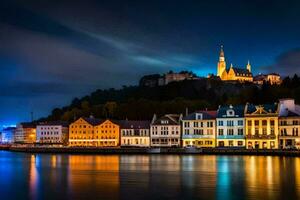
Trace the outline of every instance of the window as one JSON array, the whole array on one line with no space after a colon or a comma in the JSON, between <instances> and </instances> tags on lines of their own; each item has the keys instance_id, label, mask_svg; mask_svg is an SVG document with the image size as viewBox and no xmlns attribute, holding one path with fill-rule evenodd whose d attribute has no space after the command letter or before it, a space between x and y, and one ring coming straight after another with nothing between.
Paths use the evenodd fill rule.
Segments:
<instances>
[{"instance_id":1,"label":"window","mask_svg":"<svg viewBox=\"0 0 300 200\"><path fill-rule=\"evenodd\" d=\"M243 141L238 141L238 146L243 146Z\"/></svg>"},{"instance_id":2,"label":"window","mask_svg":"<svg viewBox=\"0 0 300 200\"><path fill-rule=\"evenodd\" d=\"M247 122L248 126L252 126L252 121L248 120Z\"/></svg>"},{"instance_id":3,"label":"window","mask_svg":"<svg viewBox=\"0 0 300 200\"><path fill-rule=\"evenodd\" d=\"M274 126L275 125L275 121L273 120L271 120L270 123L271 126Z\"/></svg>"},{"instance_id":4,"label":"window","mask_svg":"<svg viewBox=\"0 0 300 200\"><path fill-rule=\"evenodd\" d=\"M223 129L219 129L218 131L218 135L223 136L224 134L224 130Z\"/></svg>"},{"instance_id":5,"label":"window","mask_svg":"<svg viewBox=\"0 0 300 200\"><path fill-rule=\"evenodd\" d=\"M189 127L189 122L184 122L184 126L187 127Z\"/></svg>"},{"instance_id":6,"label":"window","mask_svg":"<svg viewBox=\"0 0 300 200\"><path fill-rule=\"evenodd\" d=\"M259 120L255 120L254 122L255 126L259 126Z\"/></svg>"},{"instance_id":7,"label":"window","mask_svg":"<svg viewBox=\"0 0 300 200\"><path fill-rule=\"evenodd\" d=\"M229 140L229 146L233 146L233 141L231 140Z\"/></svg>"},{"instance_id":8,"label":"window","mask_svg":"<svg viewBox=\"0 0 300 200\"><path fill-rule=\"evenodd\" d=\"M267 120L262 120L262 126L267 126Z\"/></svg>"},{"instance_id":9,"label":"window","mask_svg":"<svg viewBox=\"0 0 300 200\"><path fill-rule=\"evenodd\" d=\"M189 135L189 129L185 129L185 135Z\"/></svg>"},{"instance_id":10,"label":"window","mask_svg":"<svg viewBox=\"0 0 300 200\"><path fill-rule=\"evenodd\" d=\"M227 129L227 135L233 135L234 131L233 129Z\"/></svg>"},{"instance_id":11,"label":"window","mask_svg":"<svg viewBox=\"0 0 300 200\"><path fill-rule=\"evenodd\" d=\"M194 127L198 127L198 122L194 122Z\"/></svg>"},{"instance_id":12,"label":"window","mask_svg":"<svg viewBox=\"0 0 300 200\"><path fill-rule=\"evenodd\" d=\"M243 120L238 120L238 126L243 126Z\"/></svg>"},{"instance_id":13,"label":"window","mask_svg":"<svg viewBox=\"0 0 300 200\"><path fill-rule=\"evenodd\" d=\"M238 129L238 135L243 135L243 129L239 128L241 129Z\"/></svg>"},{"instance_id":14,"label":"window","mask_svg":"<svg viewBox=\"0 0 300 200\"><path fill-rule=\"evenodd\" d=\"M227 122L227 126L234 126L234 124L233 120L228 120Z\"/></svg>"},{"instance_id":15,"label":"window","mask_svg":"<svg viewBox=\"0 0 300 200\"><path fill-rule=\"evenodd\" d=\"M223 121L218 121L218 126L223 126Z\"/></svg>"}]
</instances>

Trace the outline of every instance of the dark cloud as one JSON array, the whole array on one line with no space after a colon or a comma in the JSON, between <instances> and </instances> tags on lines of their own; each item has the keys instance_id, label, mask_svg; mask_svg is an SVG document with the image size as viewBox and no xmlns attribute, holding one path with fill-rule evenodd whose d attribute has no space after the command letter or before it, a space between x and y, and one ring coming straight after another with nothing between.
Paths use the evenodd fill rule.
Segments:
<instances>
[{"instance_id":1,"label":"dark cloud","mask_svg":"<svg viewBox=\"0 0 300 200\"><path fill-rule=\"evenodd\" d=\"M105 1L87 0L83 1L51 0L39 1L27 0L0 1L0 88L1 92L0 101L1 108L0 121L6 118L17 120L23 120L28 119L28 114L33 109L38 117L45 115L54 107L66 104L75 96L83 96L96 89L101 88L118 87L128 84L137 84L140 77L145 74L152 73L161 73L171 70L193 70L204 77L207 73L216 72L216 64L218 57L219 45L224 43L227 62L239 66L244 66L250 58L254 73L265 72L278 72L285 74L299 72L299 50L294 50L281 55L273 66L275 58L283 52L299 47L300 21L298 11L300 7L298 1L292 1L285 3L277 1L196 1Z\"/></svg>"}]
</instances>

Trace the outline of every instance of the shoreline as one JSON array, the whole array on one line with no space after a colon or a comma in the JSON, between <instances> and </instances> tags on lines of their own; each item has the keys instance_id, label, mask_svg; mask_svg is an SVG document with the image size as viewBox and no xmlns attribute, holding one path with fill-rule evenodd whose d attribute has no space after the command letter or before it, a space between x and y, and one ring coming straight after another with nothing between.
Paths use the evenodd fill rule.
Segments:
<instances>
[{"instance_id":1,"label":"shoreline","mask_svg":"<svg viewBox=\"0 0 300 200\"><path fill-rule=\"evenodd\" d=\"M27 147L5 146L1 146L0 150L4 150L13 152L34 153L43 153L66 154L103 154L101 155L110 154L120 154L118 155L126 154L130 154L167 155L246 155L269 156L281 156L300 157L300 150L290 150L272 149L274 150L266 149L262 150L262 149L257 150L253 149L249 150L250 149L224 149L226 148L218 149L214 148L200 149L173 148L110 148L88 147Z\"/></svg>"}]
</instances>

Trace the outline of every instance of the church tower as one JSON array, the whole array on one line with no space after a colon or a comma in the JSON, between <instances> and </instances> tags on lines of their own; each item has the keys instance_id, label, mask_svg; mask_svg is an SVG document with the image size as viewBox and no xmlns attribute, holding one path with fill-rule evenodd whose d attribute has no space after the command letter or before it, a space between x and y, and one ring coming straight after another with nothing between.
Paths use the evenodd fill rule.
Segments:
<instances>
[{"instance_id":1,"label":"church tower","mask_svg":"<svg viewBox=\"0 0 300 200\"><path fill-rule=\"evenodd\" d=\"M217 76L219 76L222 80L222 75L225 70L226 72L226 66L225 57L223 49L223 47L221 44L220 57L219 55L219 60L217 68Z\"/></svg>"},{"instance_id":2,"label":"church tower","mask_svg":"<svg viewBox=\"0 0 300 200\"><path fill-rule=\"evenodd\" d=\"M251 72L251 66L249 61L249 59L246 67L249 72Z\"/></svg>"}]
</instances>

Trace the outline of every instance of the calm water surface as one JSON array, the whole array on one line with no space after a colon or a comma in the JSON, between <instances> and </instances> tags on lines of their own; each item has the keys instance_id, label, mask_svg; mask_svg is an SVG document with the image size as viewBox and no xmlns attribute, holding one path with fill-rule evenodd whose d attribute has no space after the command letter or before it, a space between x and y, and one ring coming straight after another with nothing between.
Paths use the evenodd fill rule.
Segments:
<instances>
[{"instance_id":1,"label":"calm water surface","mask_svg":"<svg viewBox=\"0 0 300 200\"><path fill-rule=\"evenodd\" d=\"M300 158L251 156L226 156L154 155L64 155L12 153L13 152L0 151L0 199L118 199L209 199L231 200L238 199L283 199L292 200L300 199Z\"/></svg>"}]
</instances>

